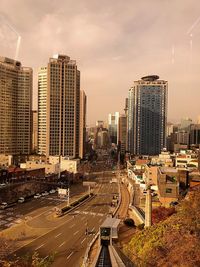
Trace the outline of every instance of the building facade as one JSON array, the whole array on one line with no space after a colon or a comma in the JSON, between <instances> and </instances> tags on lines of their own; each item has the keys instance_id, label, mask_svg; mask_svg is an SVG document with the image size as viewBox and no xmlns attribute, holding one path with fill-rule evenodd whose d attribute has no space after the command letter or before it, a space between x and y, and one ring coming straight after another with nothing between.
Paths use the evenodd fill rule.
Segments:
<instances>
[{"instance_id":1,"label":"building facade","mask_svg":"<svg viewBox=\"0 0 200 267\"><path fill-rule=\"evenodd\" d=\"M168 85L167 81L159 80L159 77L155 75L151 75L142 78L141 80L135 81L133 87L131 87L129 91L128 106L128 149L132 154L141 155L155 155L159 154L166 145L167 102L167 97Z\"/></svg>"},{"instance_id":2,"label":"building facade","mask_svg":"<svg viewBox=\"0 0 200 267\"><path fill-rule=\"evenodd\" d=\"M31 115L32 113L32 120L31 123L32 121L31 129L32 127L31 133L32 131L32 151L33 153L37 153L38 141L38 112L36 110L32 110Z\"/></svg>"},{"instance_id":3,"label":"building facade","mask_svg":"<svg viewBox=\"0 0 200 267\"><path fill-rule=\"evenodd\" d=\"M86 112L87 98L85 93L82 89L80 92L80 129L79 146L79 157L82 158L83 158L85 154L85 150L86 134Z\"/></svg>"},{"instance_id":4,"label":"building facade","mask_svg":"<svg viewBox=\"0 0 200 267\"><path fill-rule=\"evenodd\" d=\"M77 68L76 61L65 55L57 55L49 59L48 67L40 68L38 80L38 150L39 154L42 154L54 156L58 155L67 156L71 158L79 157L79 133L80 111L80 72Z\"/></svg>"},{"instance_id":5,"label":"building facade","mask_svg":"<svg viewBox=\"0 0 200 267\"><path fill-rule=\"evenodd\" d=\"M0 123L0 154L29 154L31 150L31 120L32 98L32 78L33 74L31 68L23 67L20 62L15 60L4 57L0 57Z\"/></svg>"},{"instance_id":6,"label":"building facade","mask_svg":"<svg viewBox=\"0 0 200 267\"><path fill-rule=\"evenodd\" d=\"M108 117L108 131L110 136L111 142L112 143L118 144L117 143L117 138L118 128L119 116L119 112L115 112L114 114L109 114Z\"/></svg>"},{"instance_id":7,"label":"building facade","mask_svg":"<svg viewBox=\"0 0 200 267\"><path fill-rule=\"evenodd\" d=\"M118 131L118 143L119 151L124 154L126 150L127 134L127 116L124 114L123 114L119 116Z\"/></svg>"}]
</instances>

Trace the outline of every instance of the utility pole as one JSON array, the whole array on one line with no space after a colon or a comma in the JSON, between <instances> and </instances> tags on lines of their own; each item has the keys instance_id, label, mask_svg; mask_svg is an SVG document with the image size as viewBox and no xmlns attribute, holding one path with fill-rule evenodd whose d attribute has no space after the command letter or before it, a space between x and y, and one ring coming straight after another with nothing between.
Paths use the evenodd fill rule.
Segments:
<instances>
[{"instance_id":1,"label":"utility pole","mask_svg":"<svg viewBox=\"0 0 200 267\"><path fill-rule=\"evenodd\" d=\"M198 171L200 171L200 145L199 145L198 158Z\"/></svg>"},{"instance_id":2,"label":"utility pole","mask_svg":"<svg viewBox=\"0 0 200 267\"><path fill-rule=\"evenodd\" d=\"M146 188L147 186L146 190L147 192L146 196L145 211L145 227L148 227L152 225L152 203L151 188L149 180L149 173L147 176Z\"/></svg>"},{"instance_id":3,"label":"utility pole","mask_svg":"<svg viewBox=\"0 0 200 267\"><path fill-rule=\"evenodd\" d=\"M59 155L59 168L58 179L60 179L61 169L61 155Z\"/></svg>"},{"instance_id":4,"label":"utility pole","mask_svg":"<svg viewBox=\"0 0 200 267\"><path fill-rule=\"evenodd\" d=\"M68 187L67 192L67 206L69 206L69 205L70 201L69 203L70 197L70 189Z\"/></svg>"}]
</instances>

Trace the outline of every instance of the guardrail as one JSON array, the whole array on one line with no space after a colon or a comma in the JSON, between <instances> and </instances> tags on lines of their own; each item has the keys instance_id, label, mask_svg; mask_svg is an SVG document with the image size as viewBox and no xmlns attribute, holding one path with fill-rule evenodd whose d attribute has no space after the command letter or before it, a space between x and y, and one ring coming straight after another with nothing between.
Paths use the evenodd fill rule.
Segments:
<instances>
[{"instance_id":1,"label":"guardrail","mask_svg":"<svg viewBox=\"0 0 200 267\"><path fill-rule=\"evenodd\" d=\"M91 248L95 242L98 238L99 236L99 231L94 237L90 243L89 244L86 250L83 261L82 266L83 267L87 267L89 263L88 264L89 253L91 249ZM98 253L98 257L100 252L100 250Z\"/></svg>"}]
</instances>

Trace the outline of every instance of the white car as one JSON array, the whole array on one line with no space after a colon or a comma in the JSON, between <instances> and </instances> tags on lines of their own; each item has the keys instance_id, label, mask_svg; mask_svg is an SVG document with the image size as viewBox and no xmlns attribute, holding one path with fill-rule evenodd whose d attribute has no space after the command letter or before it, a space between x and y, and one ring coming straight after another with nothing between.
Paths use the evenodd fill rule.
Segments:
<instances>
[{"instance_id":1,"label":"white car","mask_svg":"<svg viewBox=\"0 0 200 267\"><path fill-rule=\"evenodd\" d=\"M6 202L2 202L0 206L1 209L4 209L9 206L8 205Z\"/></svg>"},{"instance_id":2,"label":"white car","mask_svg":"<svg viewBox=\"0 0 200 267\"><path fill-rule=\"evenodd\" d=\"M56 192L56 190L52 189L48 192L51 194L57 193Z\"/></svg>"},{"instance_id":3,"label":"white car","mask_svg":"<svg viewBox=\"0 0 200 267\"><path fill-rule=\"evenodd\" d=\"M22 197L21 197L18 199L18 203L22 203L26 200Z\"/></svg>"},{"instance_id":4,"label":"white car","mask_svg":"<svg viewBox=\"0 0 200 267\"><path fill-rule=\"evenodd\" d=\"M46 196L50 194L46 191L41 194L42 196Z\"/></svg>"},{"instance_id":5,"label":"white car","mask_svg":"<svg viewBox=\"0 0 200 267\"><path fill-rule=\"evenodd\" d=\"M34 198L37 199L41 197L41 196L38 192L35 196L34 194Z\"/></svg>"},{"instance_id":6,"label":"white car","mask_svg":"<svg viewBox=\"0 0 200 267\"><path fill-rule=\"evenodd\" d=\"M5 183L1 183L0 186L3 187L7 185Z\"/></svg>"}]
</instances>

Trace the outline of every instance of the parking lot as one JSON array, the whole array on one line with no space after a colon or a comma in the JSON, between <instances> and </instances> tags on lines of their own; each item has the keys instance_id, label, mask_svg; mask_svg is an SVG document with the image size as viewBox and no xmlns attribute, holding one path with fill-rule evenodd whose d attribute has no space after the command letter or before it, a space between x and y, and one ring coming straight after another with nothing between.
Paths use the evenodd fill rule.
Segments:
<instances>
[{"instance_id":1,"label":"parking lot","mask_svg":"<svg viewBox=\"0 0 200 267\"><path fill-rule=\"evenodd\" d=\"M44 215L47 215L53 212L54 207L67 200L59 197L57 192L53 194L49 194L45 196L41 196L40 198L32 198L27 201L23 203L16 203L14 206L3 209L0 210L0 230L2 230L30 219L40 215L44 213ZM73 196L80 193L85 191L88 188L81 186L75 186L71 188L70 196Z\"/></svg>"}]
</instances>

